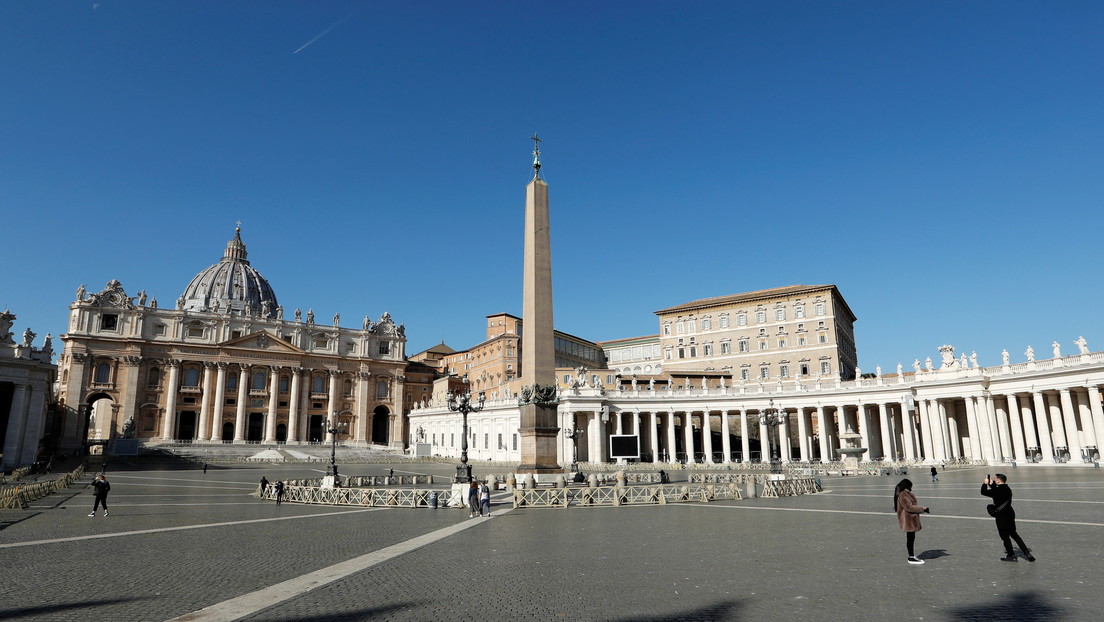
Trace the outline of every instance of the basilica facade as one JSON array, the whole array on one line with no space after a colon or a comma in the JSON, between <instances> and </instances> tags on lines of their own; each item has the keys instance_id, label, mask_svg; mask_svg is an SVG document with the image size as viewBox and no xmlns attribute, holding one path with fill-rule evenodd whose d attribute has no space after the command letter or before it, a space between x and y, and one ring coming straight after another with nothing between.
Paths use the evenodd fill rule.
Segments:
<instances>
[{"instance_id":1,"label":"basilica facade","mask_svg":"<svg viewBox=\"0 0 1104 622\"><path fill-rule=\"evenodd\" d=\"M366 316L360 326L343 327L337 314L328 325L317 321L312 310L286 313L268 282L250 263L239 229L228 243L221 260L198 273L173 303L163 308L143 290L128 293L116 279L94 294L81 287L69 309L69 322L59 363L58 402L64 420L59 430L64 448L128 437L148 442L177 441L204 443L302 443L331 441L335 433L340 442L402 445L407 432L403 411L405 383L405 328L385 313L373 322Z\"/></svg>"}]
</instances>

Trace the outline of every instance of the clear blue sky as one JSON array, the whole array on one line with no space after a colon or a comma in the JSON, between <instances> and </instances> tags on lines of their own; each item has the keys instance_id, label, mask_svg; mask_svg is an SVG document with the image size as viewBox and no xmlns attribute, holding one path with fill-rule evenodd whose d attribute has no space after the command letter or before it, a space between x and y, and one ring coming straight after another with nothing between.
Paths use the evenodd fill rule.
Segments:
<instances>
[{"instance_id":1,"label":"clear blue sky","mask_svg":"<svg viewBox=\"0 0 1104 622\"><path fill-rule=\"evenodd\" d=\"M605 340L657 333L655 310L690 300L791 284L836 283L854 310L860 364L866 372L933 355L944 342L998 365L1002 347L1020 361L1028 343L1042 356L1084 334L1093 350L1104 349L1099 237L1104 180L1104 2L545 2L11 1L0 3L0 183L5 266L0 303L17 314L16 332L61 333L78 284L97 292L113 277L170 305L197 272L218 260L239 219L252 263L268 279L285 309L313 308L320 319L340 311L346 325L388 311L407 326L409 354L440 342L462 349L484 338L483 316L504 311L520 315L523 208L533 131L544 139L544 175L551 188L556 327L587 339Z\"/></svg>"}]
</instances>

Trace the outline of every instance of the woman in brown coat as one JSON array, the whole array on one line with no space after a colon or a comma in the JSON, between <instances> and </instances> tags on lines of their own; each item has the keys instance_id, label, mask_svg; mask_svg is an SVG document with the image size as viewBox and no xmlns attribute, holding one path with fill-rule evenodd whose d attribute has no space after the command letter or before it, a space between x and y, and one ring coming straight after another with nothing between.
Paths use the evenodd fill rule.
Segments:
<instances>
[{"instance_id":1,"label":"woman in brown coat","mask_svg":"<svg viewBox=\"0 0 1104 622\"><path fill-rule=\"evenodd\" d=\"M918 565L926 563L915 556L914 550L915 533L921 529L920 514L929 512L929 508L918 505L916 496L912 492L912 482L908 479L904 479L895 487L894 498L894 511L897 513L900 529L908 534L906 540L909 563Z\"/></svg>"}]
</instances>

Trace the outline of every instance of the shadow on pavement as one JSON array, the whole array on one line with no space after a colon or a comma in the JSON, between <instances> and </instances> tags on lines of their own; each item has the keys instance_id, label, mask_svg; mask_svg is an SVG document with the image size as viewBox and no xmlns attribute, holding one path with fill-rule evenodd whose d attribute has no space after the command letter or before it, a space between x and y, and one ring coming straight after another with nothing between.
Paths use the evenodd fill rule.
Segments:
<instances>
[{"instance_id":1,"label":"shadow on pavement","mask_svg":"<svg viewBox=\"0 0 1104 622\"><path fill-rule=\"evenodd\" d=\"M932 550L927 550L920 553L917 557L921 559L936 559L941 557L950 556L951 554L947 552L943 549L934 549Z\"/></svg>"},{"instance_id":2,"label":"shadow on pavement","mask_svg":"<svg viewBox=\"0 0 1104 622\"><path fill-rule=\"evenodd\" d=\"M0 530L1 530L29 519L38 516L42 512L33 512L22 516L17 519L6 519L0 520ZM0 611L0 615L4 612Z\"/></svg>"},{"instance_id":3,"label":"shadow on pavement","mask_svg":"<svg viewBox=\"0 0 1104 622\"><path fill-rule=\"evenodd\" d=\"M712 622L728 622L738 620L737 613L741 605L740 601L722 601L711 605L676 613L671 613L660 615L641 617L610 618L622 622L675 622L679 621Z\"/></svg>"},{"instance_id":4,"label":"shadow on pavement","mask_svg":"<svg viewBox=\"0 0 1104 622\"><path fill-rule=\"evenodd\" d=\"M0 609L0 619L9 620L24 618L31 619L38 619L42 616L73 610L83 612L74 616L75 620L89 615L89 609L93 607L125 603L142 600L146 598L120 598L106 600L74 602L70 603L8 609Z\"/></svg>"},{"instance_id":5,"label":"shadow on pavement","mask_svg":"<svg viewBox=\"0 0 1104 622\"><path fill-rule=\"evenodd\" d=\"M950 609L949 614L952 620L998 622L1048 622L1061 619L1066 616L1061 609L1046 603L1041 595L1033 592L1016 593L991 604Z\"/></svg>"}]
</instances>

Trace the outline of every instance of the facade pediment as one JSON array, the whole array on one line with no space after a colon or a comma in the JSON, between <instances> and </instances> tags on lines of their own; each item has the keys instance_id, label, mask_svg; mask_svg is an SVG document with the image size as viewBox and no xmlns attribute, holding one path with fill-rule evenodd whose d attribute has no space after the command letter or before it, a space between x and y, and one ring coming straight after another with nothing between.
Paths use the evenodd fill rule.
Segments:
<instances>
[{"instance_id":1,"label":"facade pediment","mask_svg":"<svg viewBox=\"0 0 1104 622\"><path fill-rule=\"evenodd\" d=\"M274 353L306 354L306 352L283 339L265 331L259 331L217 344L223 348L262 350Z\"/></svg>"}]
</instances>

